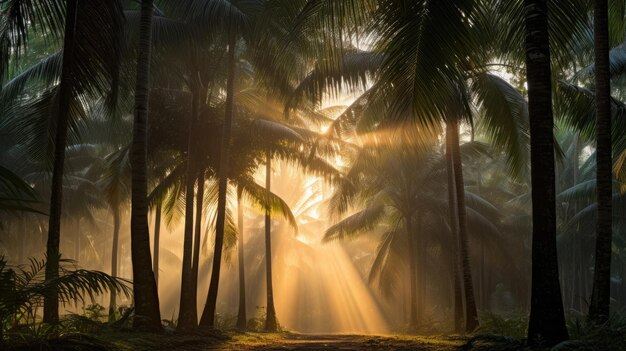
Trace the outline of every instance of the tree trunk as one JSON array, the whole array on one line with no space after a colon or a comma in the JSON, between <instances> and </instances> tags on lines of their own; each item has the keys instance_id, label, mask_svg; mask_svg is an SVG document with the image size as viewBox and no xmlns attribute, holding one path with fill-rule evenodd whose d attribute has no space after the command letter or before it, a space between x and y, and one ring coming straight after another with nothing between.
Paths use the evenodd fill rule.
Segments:
<instances>
[{"instance_id":1,"label":"tree trunk","mask_svg":"<svg viewBox=\"0 0 626 351\"><path fill-rule=\"evenodd\" d=\"M456 333L463 333L463 322L464 318L462 289L460 275L460 262L458 230L458 221L456 199L455 179L454 172L452 150L452 144L453 140L452 135L454 132L452 124L446 123L446 166L447 176L448 198L449 221L453 245L453 272L454 306L454 324Z\"/></svg>"},{"instance_id":2,"label":"tree trunk","mask_svg":"<svg viewBox=\"0 0 626 351\"><path fill-rule=\"evenodd\" d=\"M272 271L271 237L271 213L269 205L266 203L265 214L265 241L266 275L267 301L267 306L265 326L265 330L269 332L276 332L278 328L274 302L273 290ZM265 185L267 193L271 191L271 160L272 156L269 147L266 151L266 183Z\"/></svg>"},{"instance_id":3,"label":"tree trunk","mask_svg":"<svg viewBox=\"0 0 626 351\"><path fill-rule=\"evenodd\" d=\"M151 261L148 220L147 175L147 136L150 62L153 7L153 0L143 0L141 5L140 38L138 50L137 73L135 96L135 114L134 118L131 163L132 173L131 196L131 252L133 271L133 278L135 317L133 323L135 329L158 331L162 330L159 305L159 299Z\"/></svg>"},{"instance_id":4,"label":"tree trunk","mask_svg":"<svg viewBox=\"0 0 626 351\"><path fill-rule=\"evenodd\" d=\"M595 264L593 286L589 311L589 317L593 322L602 323L608 320L610 311L612 231L612 152L611 119L611 97L609 55L608 4L608 0L595 0L594 14L596 109L597 146L596 151L597 173L596 184L598 211L596 237Z\"/></svg>"},{"instance_id":5,"label":"tree trunk","mask_svg":"<svg viewBox=\"0 0 626 351\"><path fill-rule=\"evenodd\" d=\"M240 331L246 330L247 326L245 283L244 245L244 225L242 193L243 190L241 186L238 186L237 191L237 206L238 230L239 234L238 241L239 289L239 306L238 317L236 326Z\"/></svg>"},{"instance_id":6,"label":"tree trunk","mask_svg":"<svg viewBox=\"0 0 626 351\"><path fill-rule=\"evenodd\" d=\"M75 243L74 251L75 251L74 255L74 259L80 264L80 252L81 246L80 241L81 237L80 228L80 217L78 217L76 221L76 235L74 245Z\"/></svg>"},{"instance_id":7,"label":"tree trunk","mask_svg":"<svg viewBox=\"0 0 626 351\"><path fill-rule=\"evenodd\" d=\"M559 280L556 238L555 175L552 100L551 70L548 28L547 0L525 0L525 38L531 148L531 171L533 228L532 245L532 273L531 306L528 334L528 341L531 346L552 346L568 338L568 334L565 324L562 299Z\"/></svg>"},{"instance_id":8,"label":"tree trunk","mask_svg":"<svg viewBox=\"0 0 626 351\"><path fill-rule=\"evenodd\" d=\"M118 277L118 257L119 239L120 223L121 219L120 212L119 208L115 207L113 210L113 218L114 222L113 233L112 249L111 254L111 276ZM117 307L116 302L116 291L112 289L110 293L109 310L109 321L115 320L115 316Z\"/></svg>"},{"instance_id":9,"label":"tree trunk","mask_svg":"<svg viewBox=\"0 0 626 351\"><path fill-rule=\"evenodd\" d=\"M412 333L417 327L417 264L416 255L415 234L413 226L413 221L410 215L405 218L407 234L407 244L409 256L409 288L410 302L409 327Z\"/></svg>"},{"instance_id":10,"label":"tree trunk","mask_svg":"<svg viewBox=\"0 0 626 351\"><path fill-rule=\"evenodd\" d=\"M58 101L58 108L56 118L56 130L50 204L48 234L46 252L47 261L45 271L45 280L56 279L59 274L60 244L60 237L62 206L63 176L64 172L65 154L70 105L73 93L73 76L75 37L77 6L77 0L66 0L66 16L64 34L64 41L61 80L59 84ZM47 323L56 323L59 319L59 311L58 290L53 287L44 297L44 310L43 321Z\"/></svg>"},{"instance_id":11,"label":"tree trunk","mask_svg":"<svg viewBox=\"0 0 626 351\"><path fill-rule=\"evenodd\" d=\"M197 327L197 300L193 297L198 295L193 290L193 269L192 265L193 253L194 229L194 190L197 177L196 166L196 143L194 130L197 128L199 97L194 88L192 95L192 112L188 127L188 140L187 159L186 180L184 242L181 281L181 287L178 324L178 331L190 331Z\"/></svg>"},{"instance_id":12,"label":"tree trunk","mask_svg":"<svg viewBox=\"0 0 626 351\"><path fill-rule=\"evenodd\" d=\"M426 278L426 259L427 243L426 232L422 230L422 223L420 215L418 211L415 217L416 223L415 240L417 248L417 252L416 259L417 263L416 267L417 277L417 286L418 288L416 293L418 298L417 309L417 321L423 323L426 321L426 314L427 310L426 305L427 289Z\"/></svg>"},{"instance_id":13,"label":"tree trunk","mask_svg":"<svg viewBox=\"0 0 626 351\"><path fill-rule=\"evenodd\" d=\"M155 278L155 283L158 289L159 273L159 263L160 241L161 217L162 213L161 204L159 203L156 208L155 215L155 221L153 251L153 270Z\"/></svg>"},{"instance_id":14,"label":"tree trunk","mask_svg":"<svg viewBox=\"0 0 626 351\"><path fill-rule=\"evenodd\" d=\"M474 331L478 325L478 318L474 293L472 276L469 258L469 244L466 215L464 183L460 151L459 128L459 123L458 119L453 119L447 122L450 126L451 136L451 151L453 163L455 187L458 223L459 245L459 249L465 300L465 331L469 333Z\"/></svg>"},{"instance_id":15,"label":"tree trunk","mask_svg":"<svg viewBox=\"0 0 626 351\"><path fill-rule=\"evenodd\" d=\"M203 168L198 174L197 183L196 208L195 214L196 212L194 235L192 266L192 276L191 287L193 295L194 307L196 311L196 324L197 322L197 294L200 259L200 252L202 229L204 196L205 178Z\"/></svg>"},{"instance_id":16,"label":"tree trunk","mask_svg":"<svg viewBox=\"0 0 626 351\"><path fill-rule=\"evenodd\" d=\"M230 150L232 121L234 113L234 86L236 62L235 55L236 38L235 27L231 24L229 29L228 52L228 72L226 100L225 118L223 128L220 155L218 194L218 202L216 224L216 230L212 271L207 299L200 323L203 328L213 328L214 324L222 256L224 235L226 203L228 180Z\"/></svg>"}]
</instances>

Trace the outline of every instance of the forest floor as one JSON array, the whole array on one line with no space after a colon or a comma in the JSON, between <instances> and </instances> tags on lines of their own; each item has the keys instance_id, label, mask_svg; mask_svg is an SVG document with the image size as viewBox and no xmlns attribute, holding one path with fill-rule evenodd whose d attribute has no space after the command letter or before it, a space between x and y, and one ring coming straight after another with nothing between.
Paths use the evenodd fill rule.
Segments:
<instances>
[{"instance_id":1,"label":"forest floor","mask_svg":"<svg viewBox=\"0 0 626 351\"><path fill-rule=\"evenodd\" d=\"M197 334L179 334L175 333L153 334L125 331L109 331L86 334L69 334L59 338L24 340L0 346L2 350L6 349L14 351L45 350L136 351L175 351L212 351L221 350L232 351L236 350L247 351L263 350L278 351L302 350L317 351L381 350L390 351L396 350L429 351L450 351L457 350L468 340L464 337L453 336L426 337L403 335L389 335L385 336L336 334L328 335L318 335L291 333L253 333L221 332Z\"/></svg>"},{"instance_id":2,"label":"forest floor","mask_svg":"<svg viewBox=\"0 0 626 351\"><path fill-rule=\"evenodd\" d=\"M201 338L190 340L179 345L171 344L163 349L188 351L215 350L268 350L272 351L307 350L327 351L362 350L382 350L447 351L457 350L467 340L459 337L423 337L398 335L390 336L350 335L323 335L293 334L289 333L283 334L248 333L244 334L234 334L222 340L212 340L204 342Z\"/></svg>"},{"instance_id":3,"label":"forest floor","mask_svg":"<svg viewBox=\"0 0 626 351\"><path fill-rule=\"evenodd\" d=\"M456 350L466 341L460 338L440 337L389 336L349 335L317 335L287 334L277 338L270 338L268 342L261 340L250 343L238 343L238 338L233 338L233 344L229 345L223 345L222 350L318 350L322 351L349 350L408 350L431 351L449 351ZM249 335L246 339L250 339Z\"/></svg>"}]
</instances>

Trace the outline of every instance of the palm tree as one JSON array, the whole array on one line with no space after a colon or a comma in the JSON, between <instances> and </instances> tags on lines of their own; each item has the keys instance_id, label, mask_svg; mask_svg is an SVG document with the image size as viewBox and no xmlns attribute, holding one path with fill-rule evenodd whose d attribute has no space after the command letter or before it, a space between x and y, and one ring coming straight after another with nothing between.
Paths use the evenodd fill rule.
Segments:
<instances>
[{"instance_id":1,"label":"palm tree","mask_svg":"<svg viewBox=\"0 0 626 351\"><path fill-rule=\"evenodd\" d=\"M458 120L453 116L450 120L446 121L446 139L449 138L450 146L449 150L452 160L452 172L454 180L454 189L457 219L454 226L458 231L458 239L459 243L458 247L461 266L461 274L465 294L465 332L471 332L478 327L478 318L469 259L468 243L468 232L466 216L465 196L462 165L461 160L459 138L459 125Z\"/></svg>"},{"instance_id":2,"label":"palm tree","mask_svg":"<svg viewBox=\"0 0 626 351\"><path fill-rule=\"evenodd\" d=\"M452 154L453 144L452 135L456 133L452 123L446 123L445 155L446 161L447 188L448 200L449 224L451 233L455 236L453 242L454 252L453 259L454 259L452 272L453 276L454 302L454 330L459 333L463 331L463 323L464 319L463 308L463 299L460 275L460 270L458 236L458 220L456 198L457 198L454 171L454 162Z\"/></svg>"},{"instance_id":3,"label":"palm tree","mask_svg":"<svg viewBox=\"0 0 626 351\"><path fill-rule=\"evenodd\" d=\"M118 277L118 263L119 237L123 210L126 202L129 196L128 191L128 181L130 178L130 169L128 148L124 148L118 152L114 152L107 157L107 169L103 178L101 179L108 204L113 216L113 236L111 254L111 276ZM115 291L111 291L109 307L109 319L113 320L115 316L117 304L117 297Z\"/></svg>"},{"instance_id":4,"label":"palm tree","mask_svg":"<svg viewBox=\"0 0 626 351\"><path fill-rule=\"evenodd\" d=\"M133 324L135 328L157 331L162 329L161 322L158 293L152 268L147 215L148 209L147 186L147 134L150 60L153 7L153 0L143 0L141 4L140 38L138 52L136 89L135 94L135 113L133 127L133 137L131 155L132 178L131 189L131 248L132 252L135 317Z\"/></svg>"},{"instance_id":5,"label":"palm tree","mask_svg":"<svg viewBox=\"0 0 626 351\"><path fill-rule=\"evenodd\" d=\"M247 326L246 307L245 271L244 252L244 215L242 197L243 190L241 186L237 186L237 211L238 231L239 235L238 240L238 256L239 290L239 299L238 316L236 326L238 330L245 330Z\"/></svg>"},{"instance_id":6,"label":"palm tree","mask_svg":"<svg viewBox=\"0 0 626 351\"><path fill-rule=\"evenodd\" d=\"M47 251L48 261L46 271L50 279L57 275L61 228L63 175L65 149L69 136L74 138L79 131L75 122L86 116L85 105L79 102L95 96L107 98L107 109L112 112L117 99L116 81L119 71L121 20L122 15L119 1L101 2L82 2L70 1L45 1L27 4L21 1L7 3L3 10L3 25L0 31L3 52L1 74L3 80L6 76L5 59L14 58L19 61L21 52L28 47L30 29L38 29L43 35L63 39L63 51L52 54L14 77L2 87L1 98L4 113L6 108L12 109L12 123L21 124L31 122L30 133L21 133L21 139L41 161L50 162L53 180L51 185ZM44 319L48 322L58 321L58 304L53 288L45 300ZM32 86L35 82L43 83L41 93L22 102L18 98L25 94L25 88ZM35 125L35 120L48 122ZM102 45L90 45L95 41Z\"/></svg>"},{"instance_id":7,"label":"palm tree","mask_svg":"<svg viewBox=\"0 0 626 351\"><path fill-rule=\"evenodd\" d=\"M532 346L544 343L549 346L554 345L568 338L568 333L566 328L560 287L556 243L556 228L554 142L553 130L552 95L550 51L548 31L547 0L525 0L526 40L525 38L531 148L532 216L533 225L532 246L532 274L531 307L528 331L528 341Z\"/></svg>"},{"instance_id":8,"label":"palm tree","mask_svg":"<svg viewBox=\"0 0 626 351\"><path fill-rule=\"evenodd\" d=\"M226 208L226 197L228 182L228 173L232 122L234 114L234 91L236 60L235 56L237 37L235 24L230 23L228 30L228 42L227 69L228 73L226 93L226 97L225 116L223 128L220 155L220 162L218 174L219 182L218 204L216 226L215 249L213 257L213 263L210 284L206 304L199 324L203 327L213 328L215 320L215 312L221 264L221 260L224 237L225 214Z\"/></svg>"},{"instance_id":9,"label":"palm tree","mask_svg":"<svg viewBox=\"0 0 626 351\"><path fill-rule=\"evenodd\" d=\"M62 72L59 87L59 105L56 117L57 122L54 152L54 160L51 191L47 246L46 251L47 258L46 269L46 280L53 280L58 277L60 253L59 251L61 226L62 202L63 175L65 156L65 149L67 141L68 117L70 102L72 98L73 72L75 39L77 7L77 0L66 0L66 18L64 40ZM59 317L58 310L59 306L58 297L58 291L53 287L44 298L44 321L48 323L58 322Z\"/></svg>"},{"instance_id":10,"label":"palm tree","mask_svg":"<svg viewBox=\"0 0 626 351\"><path fill-rule=\"evenodd\" d=\"M265 206L265 249L266 271L267 304L266 309L266 313L265 330L269 332L275 332L278 328L274 303L272 272L271 237L271 214L269 204ZM269 148L266 151L266 165L265 174L266 178L265 187L267 192L271 192L271 167L272 153Z\"/></svg>"},{"instance_id":11,"label":"palm tree","mask_svg":"<svg viewBox=\"0 0 626 351\"><path fill-rule=\"evenodd\" d=\"M430 261L425 256L429 250L424 249L430 241L437 241L444 248L454 248L441 253L451 260L443 264L448 273L459 273L455 270L458 240L458 234L453 228L458 217L448 219L450 211L446 211L446 199L441 195L447 184L441 181L441 176L445 170L444 163L436 161L439 155L434 151L437 133L429 132L416 127L403 126L394 132L386 131L383 135L392 134L391 141L370 151L371 146L363 148L347 175L348 181L338 188L331 203L333 209L345 209L344 201L353 199L355 203L365 202L365 208L344 219L327 230L325 240L341 239L370 232L375 233L379 227L384 230L370 273L370 281L377 279L382 290L394 292L393 276L408 259L408 274L410 301L410 313L409 326L414 329L423 318L425 308L422 293L419 300L416 286L423 287L425 282L424 276L430 273L424 266ZM496 241L497 233L492 229L497 226L489 221L478 204L488 203L474 194L470 194L472 200L466 211L470 214L468 222L471 232L477 236L477 240L486 232L495 235L486 240ZM406 140L415 140L417 134L423 138L427 134L433 135L425 145L416 146L414 142L409 144ZM480 150L477 144L469 143L463 145L466 154ZM448 287L450 281L443 279L443 286ZM441 234L428 236L429 232ZM456 203L456 198L447 203ZM359 184L356 188L349 184ZM379 135L378 140L386 137Z\"/></svg>"},{"instance_id":12,"label":"palm tree","mask_svg":"<svg viewBox=\"0 0 626 351\"><path fill-rule=\"evenodd\" d=\"M159 274L159 264L160 242L161 221L162 211L162 206L159 202L156 206L155 213L154 237L153 250L153 270L155 278L155 283L158 290Z\"/></svg>"},{"instance_id":13,"label":"palm tree","mask_svg":"<svg viewBox=\"0 0 626 351\"><path fill-rule=\"evenodd\" d=\"M197 149L194 130L197 130L197 125L199 102L200 97L194 91L192 98L192 114L189 121L189 125L186 179L185 208L184 244L183 253L183 264L181 278L181 289L178 325L179 330L187 331L197 327L197 308L196 287L193 281L197 281L197 272L195 279L193 276L193 257L192 249L194 242L194 201L195 187L198 171L197 158L194 157ZM199 205L201 210L202 199L198 196ZM201 218L202 211L196 213L196 216ZM204 186L198 183L198 189Z\"/></svg>"},{"instance_id":14,"label":"palm tree","mask_svg":"<svg viewBox=\"0 0 626 351\"><path fill-rule=\"evenodd\" d=\"M596 108L596 151L597 173L596 184L598 211L596 237L595 267L591 303L589 309L589 318L595 322L600 323L604 322L609 318L610 310L611 279L612 227L613 176L612 171L613 164L612 157L611 94L611 85L610 78L608 4L608 0L595 0L594 18Z\"/></svg>"}]
</instances>

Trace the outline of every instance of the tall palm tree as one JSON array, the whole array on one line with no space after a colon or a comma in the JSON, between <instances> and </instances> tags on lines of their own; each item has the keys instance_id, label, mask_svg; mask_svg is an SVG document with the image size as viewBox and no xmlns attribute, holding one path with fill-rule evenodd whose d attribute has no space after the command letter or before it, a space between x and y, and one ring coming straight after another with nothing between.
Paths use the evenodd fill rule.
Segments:
<instances>
[{"instance_id":1,"label":"tall palm tree","mask_svg":"<svg viewBox=\"0 0 626 351\"><path fill-rule=\"evenodd\" d=\"M271 227L271 215L269 204L265 206L265 250L266 272L266 287L267 291L266 295L267 299L266 312L265 330L269 332L273 332L277 331L278 327L274 302L272 272ZM265 186L267 192L271 192L271 167L272 153L269 147L266 151Z\"/></svg>"},{"instance_id":2,"label":"tall palm tree","mask_svg":"<svg viewBox=\"0 0 626 351\"><path fill-rule=\"evenodd\" d=\"M532 217L533 224L532 247L532 273L531 306L528 334L528 342L532 345L538 345L543 342L550 346L569 338L565 323L559 277L556 242L555 157L554 149L551 70L547 4L547 0L525 0L525 37L531 147Z\"/></svg>"},{"instance_id":3,"label":"tall palm tree","mask_svg":"<svg viewBox=\"0 0 626 351\"><path fill-rule=\"evenodd\" d=\"M200 326L207 328L213 328L215 321L215 313L221 264L222 248L223 248L227 190L228 184L228 175L230 152L231 134L232 122L234 115L234 89L235 79L236 59L237 27L231 22L228 28L227 81L225 115L222 136L220 154L220 161L218 173L219 183L218 204L216 226L215 247L211 277L207 300L200 322Z\"/></svg>"},{"instance_id":4,"label":"tall palm tree","mask_svg":"<svg viewBox=\"0 0 626 351\"><path fill-rule=\"evenodd\" d=\"M591 303L589 309L589 319L599 323L606 321L609 317L610 309L611 281L612 223L613 179L611 109L611 78L609 58L609 39L608 0L595 0L594 19L596 111L596 154L597 170L596 184L598 211L596 235L595 267Z\"/></svg>"},{"instance_id":5,"label":"tall palm tree","mask_svg":"<svg viewBox=\"0 0 626 351\"><path fill-rule=\"evenodd\" d=\"M157 331L162 329L158 293L152 268L148 222L147 173L147 142L148 104L149 96L152 23L154 8L153 0L142 0L141 6L140 37L137 64L137 75L135 95L135 113L133 127L133 137L131 155L132 178L131 189L131 242L135 314L133 324L135 328Z\"/></svg>"},{"instance_id":6,"label":"tall palm tree","mask_svg":"<svg viewBox=\"0 0 626 351\"><path fill-rule=\"evenodd\" d=\"M452 272L453 276L454 302L454 330L459 333L463 331L463 323L464 319L463 308L463 299L460 275L460 271L458 235L458 220L456 198L456 189L454 171L454 162L452 154L453 146L453 142L452 135L456 132L453 128L453 123L447 123L446 128L445 149L446 167L449 221L450 230L454 237L453 242L454 248L453 261L454 259Z\"/></svg>"},{"instance_id":7,"label":"tall palm tree","mask_svg":"<svg viewBox=\"0 0 626 351\"><path fill-rule=\"evenodd\" d=\"M155 217L153 245L153 271L155 278L155 283L158 290L159 274L159 264L160 242L161 223L162 211L162 207L161 203L157 203L155 211Z\"/></svg>"},{"instance_id":8,"label":"tall palm tree","mask_svg":"<svg viewBox=\"0 0 626 351\"><path fill-rule=\"evenodd\" d=\"M61 229L63 175L65 156L65 149L67 141L68 115L73 92L73 72L77 7L77 0L66 0L66 17L64 37L63 60L61 78L59 86L59 105L56 117L57 121L54 154L54 163L53 168L47 243L46 253L47 257L46 272L46 280L52 280L58 278L60 253L59 249ZM57 289L51 289L45 297L44 304L44 321L50 323L58 322L58 310L59 306Z\"/></svg>"},{"instance_id":9,"label":"tall palm tree","mask_svg":"<svg viewBox=\"0 0 626 351\"><path fill-rule=\"evenodd\" d=\"M456 226L459 244L458 247L458 252L461 265L461 273L465 295L465 332L472 332L478 325L478 317L473 286L472 275L469 261L467 216L466 212L465 199L464 182L460 151L459 134L459 124L457 118L451 117L446 123L446 138L450 139L450 149L452 161L452 167L454 182L454 189L457 219L456 217Z\"/></svg>"},{"instance_id":10,"label":"tall palm tree","mask_svg":"<svg viewBox=\"0 0 626 351\"><path fill-rule=\"evenodd\" d=\"M200 170L198 172L197 179L196 210L196 214L194 230L194 238L192 264L192 285L191 287L193 294L192 300L197 301L197 290L200 261L200 250L202 230L202 224L205 200L205 171L203 165L199 165ZM197 303L193 305L197 309ZM197 311L196 313L196 322L197 320Z\"/></svg>"},{"instance_id":11,"label":"tall palm tree","mask_svg":"<svg viewBox=\"0 0 626 351\"><path fill-rule=\"evenodd\" d=\"M244 250L244 215L242 197L243 190L241 186L237 186L237 211L238 231L239 235L238 240L238 259L239 293L239 299L238 316L236 326L239 330L245 330L247 326L246 305L245 273Z\"/></svg>"},{"instance_id":12,"label":"tall palm tree","mask_svg":"<svg viewBox=\"0 0 626 351\"><path fill-rule=\"evenodd\" d=\"M187 331L196 328L198 323L197 314L196 288L193 283L194 279L193 274L193 261L194 227L194 208L195 186L197 178L198 160L195 158L197 146L196 134L197 124L199 104L200 97L194 92L192 95L192 114L189 120L189 125L186 179L185 208L184 243L183 254L183 264L181 278L181 288L180 303L178 325L178 330ZM202 212L197 212L195 216L200 217ZM200 207L202 203L201 199L198 197ZM198 183L199 190L202 185Z\"/></svg>"},{"instance_id":13,"label":"tall palm tree","mask_svg":"<svg viewBox=\"0 0 626 351\"><path fill-rule=\"evenodd\" d=\"M111 276L118 277L118 266L119 260L118 256L119 250L119 239L122 216L122 212L125 204L129 196L128 191L128 181L130 178L130 169L128 147L111 154L107 157L107 169L104 176L101 180L103 184L104 191L108 204L113 216L113 236L111 252ZM109 319L114 320L117 304L117 294L113 290L110 295L109 310Z\"/></svg>"},{"instance_id":14,"label":"tall palm tree","mask_svg":"<svg viewBox=\"0 0 626 351\"><path fill-rule=\"evenodd\" d=\"M69 1L43 1L34 3L19 1L3 4L3 24L0 34L3 52L1 61L13 57L19 63L20 53L28 46L30 29L37 28L44 36L49 35L55 39L60 38L63 42L63 51L52 54L14 77L4 85L0 96L2 109L11 108L11 123L21 129L30 122L29 133L21 133L21 141L27 144L33 156L52 169L52 183L51 188L47 247L49 260L46 270L49 278L57 276L61 228L63 172L66 145L69 137L74 138L80 132L77 121L86 117L85 102L96 96L107 98L107 110L113 110L117 100L117 85L119 61L121 51L119 44L122 14L119 1L101 2L81 2ZM58 306L57 295L53 288L45 298L44 319L48 322L58 321ZM20 99L36 82L42 89L35 99L29 91L29 99ZM5 77L4 64L0 76ZM91 45L96 41L101 45Z\"/></svg>"}]
</instances>

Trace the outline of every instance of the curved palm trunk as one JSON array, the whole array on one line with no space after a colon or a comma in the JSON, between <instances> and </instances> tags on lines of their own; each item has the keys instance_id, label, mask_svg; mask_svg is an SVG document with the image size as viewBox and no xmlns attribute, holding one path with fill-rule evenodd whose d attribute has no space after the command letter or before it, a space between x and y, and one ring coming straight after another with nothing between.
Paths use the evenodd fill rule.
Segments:
<instances>
[{"instance_id":1,"label":"curved palm trunk","mask_svg":"<svg viewBox=\"0 0 626 351\"><path fill-rule=\"evenodd\" d=\"M160 317L159 301L155 278L152 269L148 223L147 172L147 135L149 84L153 0L143 0L141 5L140 38L138 50L137 73L135 96L135 114L134 118L131 163L132 172L131 197L131 252L133 271L133 278L135 317L133 323L135 329L158 331L162 329Z\"/></svg>"},{"instance_id":2,"label":"curved palm trunk","mask_svg":"<svg viewBox=\"0 0 626 351\"><path fill-rule=\"evenodd\" d=\"M270 207L266 203L265 216L265 242L266 274L267 302L266 320L265 323L265 330L269 332L275 332L278 328L274 303L273 292L272 270L271 239L271 220ZM271 152L268 147L266 151L266 191L271 192Z\"/></svg>"},{"instance_id":3,"label":"curved palm trunk","mask_svg":"<svg viewBox=\"0 0 626 351\"><path fill-rule=\"evenodd\" d=\"M61 79L58 93L59 105L56 118L56 130L50 204L48 234L46 252L47 262L45 272L45 280L56 279L59 274L60 244L60 229L61 223L63 179L65 156L65 150L67 142L67 134L70 102L72 98L74 55L75 32L77 8L77 0L66 0L66 17L64 33L64 43ZM43 321L47 323L58 323L59 313L58 289L52 288L44 297L44 310Z\"/></svg>"},{"instance_id":4,"label":"curved palm trunk","mask_svg":"<svg viewBox=\"0 0 626 351\"><path fill-rule=\"evenodd\" d=\"M193 273L192 261L193 257L194 225L194 189L197 176L196 169L196 144L194 131L197 125L198 113L198 107L199 97L195 90L192 94L192 114L189 122L188 131L188 141L187 158L186 181L184 238L181 283L181 289L179 309L178 331L189 331L197 327L197 292L194 292Z\"/></svg>"},{"instance_id":5,"label":"curved palm trunk","mask_svg":"<svg viewBox=\"0 0 626 351\"><path fill-rule=\"evenodd\" d=\"M460 151L459 130L459 122L457 118L447 122L450 126L451 150L453 164L456 199L456 208L458 223L459 250L465 301L465 332L473 332L478 326L478 318L475 300L470 262L469 261L469 244L466 215L464 183Z\"/></svg>"},{"instance_id":6,"label":"curved palm trunk","mask_svg":"<svg viewBox=\"0 0 626 351\"><path fill-rule=\"evenodd\" d=\"M453 268L452 272L453 276L454 316L454 327L455 332L459 333L463 332L463 323L464 317L462 289L460 275L458 224L455 181L452 151L452 135L454 132L453 125L446 122L446 165L448 193L448 204L450 228L453 241L453 260L452 264Z\"/></svg>"},{"instance_id":7,"label":"curved palm trunk","mask_svg":"<svg viewBox=\"0 0 626 351\"><path fill-rule=\"evenodd\" d=\"M113 233L112 249L111 254L111 276L116 277L118 276L118 258L119 240L119 236L121 216L119 208L115 207L117 208L113 208L113 218L114 222ZM115 315L117 307L116 300L117 295L115 290L112 290L110 294L109 309L109 321L115 320Z\"/></svg>"},{"instance_id":8,"label":"curved palm trunk","mask_svg":"<svg viewBox=\"0 0 626 351\"><path fill-rule=\"evenodd\" d=\"M555 181L554 147L550 55L548 29L547 0L525 0L525 37L531 149L532 212L533 218L531 311L528 332L528 340L531 345L536 346L541 342L543 346L552 346L568 338L564 317L562 297L560 287L557 255L556 234Z\"/></svg>"},{"instance_id":9,"label":"curved palm trunk","mask_svg":"<svg viewBox=\"0 0 626 351\"><path fill-rule=\"evenodd\" d=\"M239 293L239 306L237 323L236 325L239 330L245 330L247 327L245 284L244 246L244 220L243 216L242 187L238 185L237 192L237 200L238 208L237 206L238 229L239 234L238 241L238 249Z\"/></svg>"},{"instance_id":10,"label":"curved palm trunk","mask_svg":"<svg viewBox=\"0 0 626 351\"><path fill-rule=\"evenodd\" d=\"M153 251L153 270L155 278L155 283L158 289L159 273L159 264L160 242L161 216L162 214L161 204L159 203L156 208L155 212L155 221Z\"/></svg>"},{"instance_id":11,"label":"curved palm trunk","mask_svg":"<svg viewBox=\"0 0 626 351\"><path fill-rule=\"evenodd\" d=\"M235 55L236 35L234 26L231 24L229 31L228 50L228 71L226 105L225 117L222 136L220 155L218 194L218 202L216 224L215 249L214 250L212 271L207 299L200 322L200 326L204 328L212 328L214 325L222 255L224 235L226 203L229 164L232 121L234 113L234 91L235 69L236 64Z\"/></svg>"},{"instance_id":12,"label":"curved palm trunk","mask_svg":"<svg viewBox=\"0 0 626 351\"><path fill-rule=\"evenodd\" d=\"M601 323L609 319L610 307L612 232L612 156L610 74L609 55L608 4L608 0L595 0L594 16L596 103L596 109L597 146L596 150L597 176L596 180L598 209L594 277L589 314L589 318L596 322Z\"/></svg>"}]
</instances>

